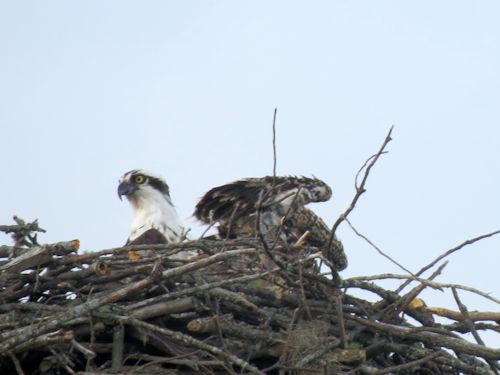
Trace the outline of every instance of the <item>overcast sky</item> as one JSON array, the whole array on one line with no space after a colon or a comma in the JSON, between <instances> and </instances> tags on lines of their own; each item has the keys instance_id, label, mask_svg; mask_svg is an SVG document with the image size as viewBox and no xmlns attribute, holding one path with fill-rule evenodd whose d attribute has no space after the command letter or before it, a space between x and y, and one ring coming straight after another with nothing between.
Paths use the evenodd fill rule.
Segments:
<instances>
[{"instance_id":1,"label":"overcast sky","mask_svg":"<svg viewBox=\"0 0 500 375\"><path fill-rule=\"evenodd\" d=\"M123 245L127 237L132 214L127 202L119 200L116 193L118 177L132 168L145 168L166 177L179 212L195 238L203 230L190 217L197 199L211 187L240 178L272 174L272 114L278 107L277 130L278 174L314 175L332 185L333 200L311 207L331 224L347 206L354 195L353 180L360 165L378 149L391 125L396 125L388 151L371 172L366 191L351 216L354 226L406 267L416 271L449 248L478 235L500 228L500 176L498 170L500 131L500 3L496 1L245 1L85 1L4 1L0 3L0 148L3 170L0 187L0 224L10 224L13 213L31 221L37 217L47 233L39 237L43 243L80 238L83 251ZM500 236L472 245L453 255L438 281L466 284L500 297ZM401 271L373 250L344 224L338 230L351 263L343 277ZM449 291L423 293L428 305L456 308ZM459 293L470 309L499 311L497 305L465 292ZM488 342L499 348L500 337L487 337ZM10 238L0 234L0 244L10 244Z\"/></svg>"}]
</instances>

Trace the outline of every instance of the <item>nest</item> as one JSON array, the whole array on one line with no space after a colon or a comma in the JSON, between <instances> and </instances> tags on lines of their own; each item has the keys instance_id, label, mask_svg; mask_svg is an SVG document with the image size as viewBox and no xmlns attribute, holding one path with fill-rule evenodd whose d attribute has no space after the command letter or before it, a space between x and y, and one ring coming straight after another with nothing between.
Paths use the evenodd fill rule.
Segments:
<instances>
[{"instance_id":1,"label":"nest","mask_svg":"<svg viewBox=\"0 0 500 375\"><path fill-rule=\"evenodd\" d=\"M201 240L168 245L135 246L103 250L95 253L78 254L78 240L39 246L34 233L41 230L36 223L25 223L17 218L17 225L0 226L0 230L12 234L16 245L0 247L0 308L0 374L219 374L234 373L271 374L404 373L427 374L488 374L497 372L500 350L467 341L462 334L482 330L499 331L500 313L470 312L462 304L459 311L429 308L416 296L423 288L434 285L431 280L418 279L418 285L405 294L381 288L368 278L341 279L334 273L320 273L321 252L314 248L290 248L283 245L246 240ZM171 257L182 250L200 254L189 261L175 260ZM353 295L358 288L376 295L376 302L370 302ZM453 319L450 324L436 323L436 314ZM131 257L131 251L147 251L138 257Z\"/></svg>"}]
</instances>

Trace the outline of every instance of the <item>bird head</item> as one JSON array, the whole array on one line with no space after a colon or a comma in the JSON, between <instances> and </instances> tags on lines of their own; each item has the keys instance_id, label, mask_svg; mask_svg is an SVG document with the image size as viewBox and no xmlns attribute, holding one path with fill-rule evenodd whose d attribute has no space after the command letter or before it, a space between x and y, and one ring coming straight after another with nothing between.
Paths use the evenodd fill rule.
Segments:
<instances>
[{"instance_id":1,"label":"bird head","mask_svg":"<svg viewBox=\"0 0 500 375\"><path fill-rule=\"evenodd\" d=\"M119 197L125 196L131 205L133 210L133 218L128 242L139 241L145 241L146 239L141 237L152 231L158 231L165 239L167 243L178 242L182 240L184 236L184 229L181 221L171 200L168 186L162 178L149 172L139 169L135 169L124 174L120 179L117 191Z\"/></svg>"},{"instance_id":2,"label":"bird head","mask_svg":"<svg viewBox=\"0 0 500 375\"><path fill-rule=\"evenodd\" d=\"M136 203L142 200L149 200L159 196L160 195L164 198L170 201L169 188L165 181L161 178L149 172L139 169L135 169L126 173L120 178L117 192L120 199L124 196L132 203Z\"/></svg>"},{"instance_id":3,"label":"bird head","mask_svg":"<svg viewBox=\"0 0 500 375\"><path fill-rule=\"evenodd\" d=\"M332 191L329 185L323 181L316 178L312 179L308 179L308 182L304 184L309 191L311 201L316 202L321 202L328 201L332 196Z\"/></svg>"}]
</instances>

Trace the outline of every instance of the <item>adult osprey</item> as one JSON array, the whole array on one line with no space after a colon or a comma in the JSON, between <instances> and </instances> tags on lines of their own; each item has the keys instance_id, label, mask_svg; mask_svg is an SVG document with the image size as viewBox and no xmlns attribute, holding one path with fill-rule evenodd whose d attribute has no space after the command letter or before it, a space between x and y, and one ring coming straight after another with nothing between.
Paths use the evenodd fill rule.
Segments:
<instances>
[{"instance_id":1,"label":"adult osprey","mask_svg":"<svg viewBox=\"0 0 500 375\"><path fill-rule=\"evenodd\" d=\"M312 211L304 206L311 202L320 202L330 200L332 193L331 189L324 181L314 178L287 176L283 177L266 176L262 178L247 178L213 188L202 197L196 206L194 216L201 221L208 224L218 223L218 231L221 238L255 237L257 233L256 221L259 216L259 228L261 233L268 238L278 238L290 244L297 242L305 233L309 232L305 239L305 243L321 249L324 256L334 270L339 271L347 267L347 260L341 242L335 237L331 238L331 233L324 221Z\"/></svg>"},{"instance_id":2,"label":"adult osprey","mask_svg":"<svg viewBox=\"0 0 500 375\"><path fill-rule=\"evenodd\" d=\"M185 235L185 231L180 219L172 202L169 192L169 187L163 179L153 174L140 169L135 169L124 174L119 180L118 193L118 197L126 196L132 207L133 211L133 219L129 236L125 245L144 244L159 244L179 242L183 240Z\"/></svg>"}]
</instances>

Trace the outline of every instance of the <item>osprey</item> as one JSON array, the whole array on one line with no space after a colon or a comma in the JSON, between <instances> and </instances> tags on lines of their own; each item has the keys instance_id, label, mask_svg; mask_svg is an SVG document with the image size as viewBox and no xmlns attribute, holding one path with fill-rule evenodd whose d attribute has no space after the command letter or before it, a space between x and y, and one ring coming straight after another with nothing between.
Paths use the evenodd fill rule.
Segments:
<instances>
[{"instance_id":1,"label":"osprey","mask_svg":"<svg viewBox=\"0 0 500 375\"><path fill-rule=\"evenodd\" d=\"M324 256L334 270L339 271L347 267L347 261L342 244L336 237L332 237L329 229L322 219L309 209L304 206L312 202L321 202L329 200L332 194L331 188L324 182L315 178L288 176L282 177L270 176L259 178L247 178L213 188L202 197L196 206L194 216L199 220L207 224L218 224L218 231L221 238L255 237L259 231L268 238L279 238L289 244L295 243L307 233L304 242L310 245L321 249ZM257 221L259 217L258 228Z\"/></svg>"},{"instance_id":2,"label":"osprey","mask_svg":"<svg viewBox=\"0 0 500 375\"><path fill-rule=\"evenodd\" d=\"M119 180L118 193L119 198L125 195L132 207L133 211L133 219L129 236L125 245L142 244L159 244L179 242L183 240L185 235L184 228L173 204L169 192L169 187L163 179L153 174L140 169L135 169L124 174Z\"/></svg>"}]
</instances>

